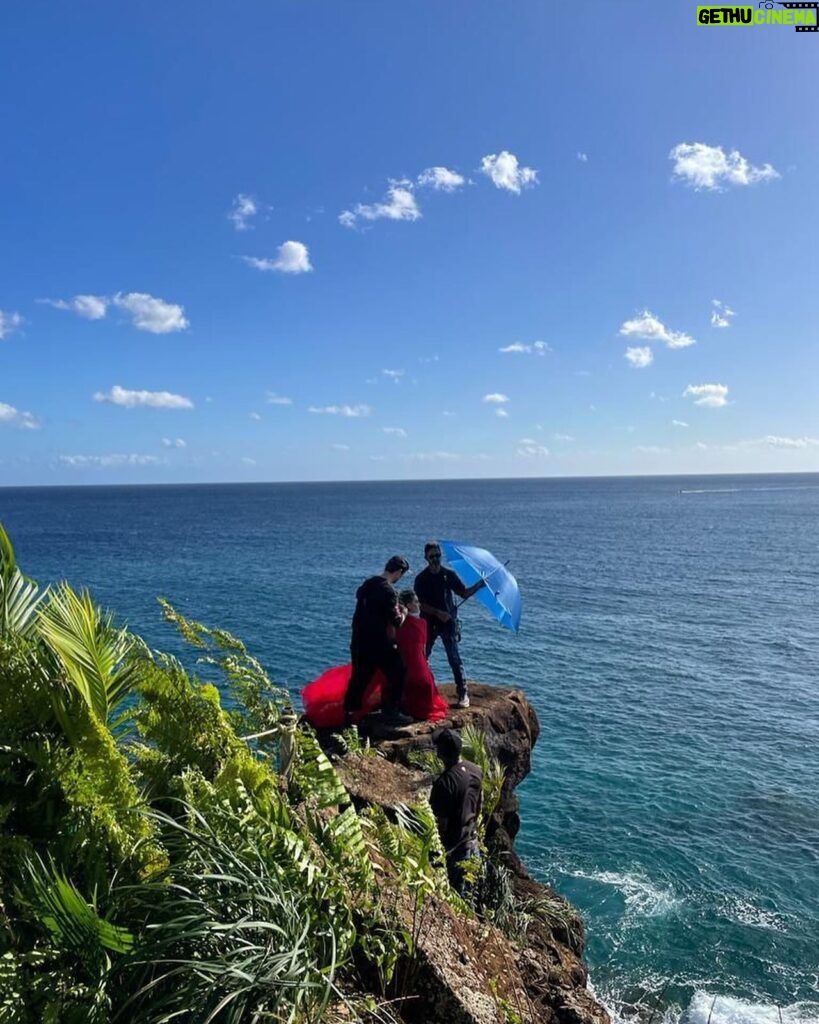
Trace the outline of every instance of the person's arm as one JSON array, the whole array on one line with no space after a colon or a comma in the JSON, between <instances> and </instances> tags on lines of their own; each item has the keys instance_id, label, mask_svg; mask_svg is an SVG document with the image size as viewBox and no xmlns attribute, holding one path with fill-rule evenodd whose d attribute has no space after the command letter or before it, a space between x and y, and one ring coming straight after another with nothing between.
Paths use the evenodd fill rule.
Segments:
<instances>
[{"instance_id":1,"label":"person's arm","mask_svg":"<svg viewBox=\"0 0 819 1024\"><path fill-rule=\"evenodd\" d=\"M448 570L447 582L449 587L460 598L465 601L486 585L486 581L482 578L468 588L454 571Z\"/></svg>"},{"instance_id":2,"label":"person's arm","mask_svg":"<svg viewBox=\"0 0 819 1024\"><path fill-rule=\"evenodd\" d=\"M379 597L382 607L382 612L384 617L385 625L397 628L401 626L404 620L406 613L398 601L398 597L394 589L386 580L380 591Z\"/></svg>"},{"instance_id":3,"label":"person's arm","mask_svg":"<svg viewBox=\"0 0 819 1024\"><path fill-rule=\"evenodd\" d=\"M430 617L438 618L442 622L446 623L450 620L450 616L448 612L437 608L424 602L419 601L419 605L422 613Z\"/></svg>"},{"instance_id":4,"label":"person's arm","mask_svg":"<svg viewBox=\"0 0 819 1024\"><path fill-rule=\"evenodd\" d=\"M448 826L448 811L450 800L446 788L446 781L443 776L439 776L434 783L430 795L430 805L435 817L441 842L444 847Z\"/></svg>"},{"instance_id":5,"label":"person's arm","mask_svg":"<svg viewBox=\"0 0 819 1024\"><path fill-rule=\"evenodd\" d=\"M407 613L396 597L395 601L391 605L391 624L397 629L403 624Z\"/></svg>"}]
</instances>

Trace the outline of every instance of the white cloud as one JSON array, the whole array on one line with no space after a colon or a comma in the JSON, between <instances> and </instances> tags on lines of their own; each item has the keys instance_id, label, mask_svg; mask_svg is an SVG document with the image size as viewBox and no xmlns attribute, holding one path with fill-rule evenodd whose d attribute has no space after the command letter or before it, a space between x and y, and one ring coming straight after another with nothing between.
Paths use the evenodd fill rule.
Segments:
<instances>
[{"instance_id":1,"label":"white cloud","mask_svg":"<svg viewBox=\"0 0 819 1024\"><path fill-rule=\"evenodd\" d=\"M457 415L454 411L446 410L445 409L442 413L443 416L449 418L455 418Z\"/></svg>"},{"instance_id":2,"label":"white cloud","mask_svg":"<svg viewBox=\"0 0 819 1024\"><path fill-rule=\"evenodd\" d=\"M495 415L500 418L508 418L509 414L505 408L501 406L495 409Z\"/></svg>"},{"instance_id":3,"label":"white cloud","mask_svg":"<svg viewBox=\"0 0 819 1024\"><path fill-rule=\"evenodd\" d=\"M255 197L240 193L234 197L231 209L228 216L237 231L244 231L252 228L254 226L249 222L259 213L259 206Z\"/></svg>"},{"instance_id":4,"label":"white cloud","mask_svg":"<svg viewBox=\"0 0 819 1024\"><path fill-rule=\"evenodd\" d=\"M695 446L698 450L718 452L745 452L762 448L770 448L787 451L812 449L819 447L819 438L806 436L802 437L793 437L769 435L760 438L740 440L733 443L719 444L709 444L702 442L697 442Z\"/></svg>"},{"instance_id":5,"label":"white cloud","mask_svg":"<svg viewBox=\"0 0 819 1024\"><path fill-rule=\"evenodd\" d=\"M430 461L449 461L461 458L459 454L442 450L430 452L418 452L409 454L403 457L408 460L425 462Z\"/></svg>"},{"instance_id":6,"label":"white cloud","mask_svg":"<svg viewBox=\"0 0 819 1024\"><path fill-rule=\"evenodd\" d=\"M181 438L162 438L162 446L170 448L184 448L188 445L185 440Z\"/></svg>"},{"instance_id":7,"label":"white cloud","mask_svg":"<svg viewBox=\"0 0 819 1024\"><path fill-rule=\"evenodd\" d=\"M781 177L772 165L767 163L762 168L753 166L735 149L726 154L722 147L715 147L700 143L680 143L669 152L669 159L674 161L673 176L696 190L722 190L727 186L747 186Z\"/></svg>"},{"instance_id":8,"label":"white cloud","mask_svg":"<svg viewBox=\"0 0 819 1024\"><path fill-rule=\"evenodd\" d=\"M261 271L273 271L291 274L297 274L309 272L313 270L309 257L308 247L302 242L289 240L282 243L277 249L278 256L274 259L243 256L242 258L248 265Z\"/></svg>"},{"instance_id":9,"label":"white cloud","mask_svg":"<svg viewBox=\"0 0 819 1024\"><path fill-rule=\"evenodd\" d=\"M171 409L194 409L194 403L187 397L165 391L152 392L145 390L131 390L125 389L118 385L114 385L108 392L96 392L93 396L94 400L100 402L106 402L127 408L144 407Z\"/></svg>"},{"instance_id":10,"label":"white cloud","mask_svg":"<svg viewBox=\"0 0 819 1024\"><path fill-rule=\"evenodd\" d=\"M490 393L483 396L482 401L491 404L503 404L509 402L509 397L502 393Z\"/></svg>"},{"instance_id":11,"label":"white cloud","mask_svg":"<svg viewBox=\"0 0 819 1024\"><path fill-rule=\"evenodd\" d=\"M541 457L548 456L550 453L546 447L529 438L523 438L518 443L517 455L525 457Z\"/></svg>"},{"instance_id":12,"label":"white cloud","mask_svg":"<svg viewBox=\"0 0 819 1024\"><path fill-rule=\"evenodd\" d=\"M134 292L125 294L117 292L112 301L115 306L128 312L132 315L133 324L137 329L157 334L162 334L185 330L190 325L184 314L184 309L181 305L169 303L145 293Z\"/></svg>"},{"instance_id":13,"label":"white cloud","mask_svg":"<svg viewBox=\"0 0 819 1024\"><path fill-rule=\"evenodd\" d=\"M405 180L391 181L384 201L373 204L358 204L351 210L344 210L339 216L339 222L346 227L354 227L359 219L369 221L384 219L399 221L417 221L421 216L410 182Z\"/></svg>"},{"instance_id":14,"label":"white cloud","mask_svg":"<svg viewBox=\"0 0 819 1024\"><path fill-rule=\"evenodd\" d=\"M261 421L262 419L261 415L257 412L254 411L249 413L249 418L255 421Z\"/></svg>"},{"instance_id":15,"label":"white cloud","mask_svg":"<svg viewBox=\"0 0 819 1024\"><path fill-rule=\"evenodd\" d=\"M735 315L735 311L719 300L715 299L711 301L713 308L711 316L711 323L713 327L720 328L726 328L730 326L732 320Z\"/></svg>"},{"instance_id":16,"label":"white cloud","mask_svg":"<svg viewBox=\"0 0 819 1024\"><path fill-rule=\"evenodd\" d=\"M436 190L450 193L465 185L465 178L456 172L441 166L426 168L417 178L417 184L422 187L430 187Z\"/></svg>"},{"instance_id":17,"label":"white cloud","mask_svg":"<svg viewBox=\"0 0 819 1024\"><path fill-rule=\"evenodd\" d=\"M689 424L687 422L675 419L674 418L671 422L672 425L683 428L688 428Z\"/></svg>"},{"instance_id":18,"label":"white cloud","mask_svg":"<svg viewBox=\"0 0 819 1024\"><path fill-rule=\"evenodd\" d=\"M528 167L521 167L516 156L505 150L498 154L490 154L482 158L481 170L497 187L520 195L522 188L537 184L537 171Z\"/></svg>"},{"instance_id":19,"label":"white cloud","mask_svg":"<svg viewBox=\"0 0 819 1024\"><path fill-rule=\"evenodd\" d=\"M392 435L398 437L406 437L407 433L404 428L396 427L384 427L382 429L385 434Z\"/></svg>"},{"instance_id":20,"label":"white cloud","mask_svg":"<svg viewBox=\"0 0 819 1024\"><path fill-rule=\"evenodd\" d=\"M624 354L626 359L636 368L644 368L650 365L653 361L653 353L649 346L643 347L627 347Z\"/></svg>"},{"instance_id":21,"label":"white cloud","mask_svg":"<svg viewBox=\"0 0 819 1024\"><path fill-rule=\"evenodd\" d=\"M257 464L255 459L248 457L242 457L240 461L243 465L254 466Z\"/></svg>"},{"instance_id":22,"label":"white cloud","mask_svg":"<svg viewBox=\"0 0 819 1024\"><path fill-rule=\"evenodd\" d=\"M619 332L621 336L635 337L654 342L662 342L672 349L687 347L696 343L694 339L683 332L671 331L646 308L633 319L625 321L621 326Z\"/></svg>"},{"instance_id":23,"label":"white cloud","mask_svg":"<svg viewBox=\"0 0 819 1024\"><path fill-rule=\"evenodd\" d=\"M371 415L371 407L365 404L349 405L344 405L330 405L322 407L312 406L308 408L309 413L320 414L337 415L348 418L363 417Z\"/></svg>"},{"instance_id":24,"label":"white cloud","mask_svg":"<svg viewBox=\"0 0 819 1024\"><path fill-rule=\"evenodd\" d=\"M578 151L576 155L577 160L584 163L588 161L588 157L586 153Z\"/></svg>"},{"instance_id":25,"label":"white cloud","mask_svg":"<svg viewBox=\"0 0 819 1024\"><path fill-rule=\"evenodd\" d=\"M728 387L721 384L703 384L699 385L688 385L683 393L683 397L690 397L694 399L695 404L713 408L722 407L727 404Z\"/></svg>"},{"instance_id":26,"label":"white cloud","mask_svg":"<svg viewBox=\"0 0 819 1024\"><path fill-rule=\"evenodd\" d=\"M339 451L350 451L350 446L346 444L338 443L333 443L331 446L332 449Z\"/></svg>"},{"instance_id":27,"label":"white cloud","mask_svg":"<svg viewBox=\"0 0 819 1024\"><path fill-rule=\"evenodd\" d=\"M654 445L639 445L634 447L635 452L646 454L669 454L670 449Z\"/></svg>"},{"instance_id":28,"label":"white cloud","mask_svg":"<svg viewBox=\"0 0 819 1024\"><path fill-rule=\"evenodd\" d=\"M284 406L288 406L293 404L292 399L288 397L279 395L275 392L267 392L267 400L268 404Z\"/></svg>"},{"instance_id":29,"label":"white cloud","mask_svg":"<svg viewBox=\"0 0 819 1024\"><path fill-rule=\"evenodd\" d=\"M574 441L574 437L567 434L555 433L553 436L554 440L568 442Z\"/></svg>"},{"instance_id":30,"label":"white cloud","mask_svg":"<svg viewBox=\"0 0 819 1024\"><path fill-rule=\"evenodd\" d=\"M536 341L530 344L528 343L515 342L498 349L499 352L505 354L532 354L543 355L547 352L552 351L551 346L547 343L543 341Z\"/></svg>"},{"instance_id":31,"label":"white cloud","mask_svg":"<svg viewBox=\"0 0 819 1024\"><path fill-rule=\"evenodd\" d=\"M17 427L23 429L39 429L41 424L33 414L29 412L20 410L6 403L0 402L0 424L5 424Z\"/></svg>"},{"instance_id":32,"label":"white cloud","mask_svg":"<svg viewBox=\"0 0 819 1024\"><path fill-rule=\"evenodd\" d=\"M804 449L819 446L819 438L806 437L796 438L768 435L762 439L762 443L772 448L785 449Z\"/></svg>"},{"instance_id":33,"label":"white cloud","mask_svg":"<svg viewBox=\"0 0 819 1024\"><path fill-rule=\"evenodd\" d=\"M68 300L40 300L41 302L54 308L73 312L81 317L91 320L97 320L105 318L110 300L105 296L86 294L79 294Z\"/></svg>"},{"instance_id":34,"label":"white cloud","mask_svg":"<svg viewBox=\"0 0 819 1024\"><path fill-rule=\"evenodd\" d=\"M5 312L0 309L0 340L4 339L21 327L24 321L22 316L16 312Z\"/></svg>"},{"instance_id":35,"label":"white cloud","mask_svg":"<svg viewBox=\"0 0 819 1024\"><path fill-rule=\"evenodd\" d=\"M394 370L396 369L382 369L381 373L386 376L393 380L395 383L399 383L400 378L404 376L405 371L402 369Z\"/></svg>"},{"instance_id":36,"label":"white cloud","mask_svg":"<svg viewBox=\"0 0 819 1024\"><path fill-rule=\"evenodd\" d=\"M161 334L184 330L190 325L184 314L184 307L177 304L169 303L145 293L117 293L112 299L106 296L87 294L77 295L68 300L38 300L57 309L73 312L84 319L97 320L105 318L111 304L131 314L133 324L138 329L152 333Z\"/></svg>"},{"instance_id":37,"label":"white cloud","mask_svg":"<svg viewBox=\"0 0 819 1024\"><path fill-rule=\"evenodd\" d=\"M60 455L59 460L63 465L82 468L86 467L99 468L104 468L124 466L140 466L155 465L161 462L157 456L132 453L130 454L83 455Z\"/></svg>"}]
</instances>

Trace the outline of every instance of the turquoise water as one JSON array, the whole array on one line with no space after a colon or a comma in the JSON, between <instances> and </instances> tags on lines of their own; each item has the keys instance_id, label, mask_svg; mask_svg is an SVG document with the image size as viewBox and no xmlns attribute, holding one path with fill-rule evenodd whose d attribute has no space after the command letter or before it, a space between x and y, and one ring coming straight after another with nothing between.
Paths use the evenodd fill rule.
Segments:
<instances>
[{"instance_id":1,"label":"turquoise water","mask_svg":"<svg viewBox=\"0 0 819 1024\"><path fill-rule=\"evenodd\" d=\"M23 567L44 582L63 577L89 586L155 645L179 652L176 636L162 623L153 597L161 593L189 615L224 626L246 639L278 680L296 689L327 665L345 660L354 587L395 551L420 568L424 540L442 535L480 544L510 562L523 590L523 624L518 637L498 628L479 605L464 608L463 649L469 676L523 687L537 710L543 729L531 776L521 789L524 826L518 846L535 874L553 883L585 913L593 987L617 1015L718 1024L819 1021L819 569L819 475L807 476L0 490L0 518L11 532ZM436 651L432 668L446 679L445 661Z\"/></svg>"}]
</instances>

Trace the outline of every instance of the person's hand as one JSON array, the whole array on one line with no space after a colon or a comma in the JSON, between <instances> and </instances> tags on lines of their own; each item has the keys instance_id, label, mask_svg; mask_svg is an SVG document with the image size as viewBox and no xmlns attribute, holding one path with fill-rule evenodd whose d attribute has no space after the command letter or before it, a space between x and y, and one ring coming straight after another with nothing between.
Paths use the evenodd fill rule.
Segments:
<instances>
[{"instance_id":1,"label":"person's hand","mask_svg":"<svg viewBox=\"0 0 819 1024\"><path fill-rule=\"evenodd\" d=\"M438 611L438 617L441 622L446 623L450 621L451 617L449 613L445 611Z\"/></svg>"}]
</instances>

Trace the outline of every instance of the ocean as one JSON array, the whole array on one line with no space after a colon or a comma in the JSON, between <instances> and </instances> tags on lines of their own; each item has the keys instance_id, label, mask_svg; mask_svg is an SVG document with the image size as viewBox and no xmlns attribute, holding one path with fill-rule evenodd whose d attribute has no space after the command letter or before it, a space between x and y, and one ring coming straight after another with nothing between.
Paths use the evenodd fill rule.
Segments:
<instances>
[{"instance_id":1,"label":"ocean","mask_svg":"<svg viewBox=\"0 0 819 1024\"><path fill-rule=\"evenodd\" d=\"M23 569L43 583L64 578L85 587L154 646L182 655L179 639L163 622L155 598L162 594L188 616L226 628L244 639L277 681L297 691L326 666L345 661L355 587L397 551L420 570L426 539L456 539L486 547L509 564L520 584L524 610L519 635L501 629L478 603L464 606L462 649L469 677L524 689L543 725L530 776L520 789L523 824L518 847L535 876L551 883L580 909L586 921L592 987L616 1017L696 1024L774 1024L819 1019L819 474L815 475L366 483L0 489L0 519L9 531ZM442 652L435 650L432 669L444 681L449 675Z\"/></svg>"}]
</instances>

